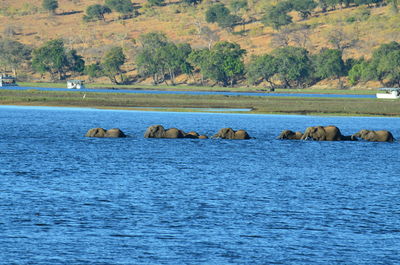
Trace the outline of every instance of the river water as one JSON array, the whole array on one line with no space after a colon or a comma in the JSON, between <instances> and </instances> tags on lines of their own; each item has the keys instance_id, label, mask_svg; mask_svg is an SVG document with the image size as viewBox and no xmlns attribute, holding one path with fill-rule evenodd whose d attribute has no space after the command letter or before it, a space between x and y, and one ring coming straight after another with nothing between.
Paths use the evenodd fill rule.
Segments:
<instances>
[{"instance_id":1,"label":"river water","mask_svg":"<svg viewBox=\"0 0 400 265\"><path fill-rule=\"evenodd\" d=\"M351 134L363 128L391 130L395 137L400 137L400 118L331 117L153 112L97 110L91 109L2 106L0 110L0 123L3 130L0 139L0 264L399 264L400 234L400 186L399 153L400 143L283 141L275 139L282 129L304 130L307 126L334 124L341 128L343 134ZM143 139L145 128L154 124L162 124L166 127L177 127L186 131L194 130L202 134L212 135L223 127L247 130L255 139L244 141L176 139ZM82 137L92 127L120 128L131 137L120 139L98 139Z\"/></svg>"}]
</instances>

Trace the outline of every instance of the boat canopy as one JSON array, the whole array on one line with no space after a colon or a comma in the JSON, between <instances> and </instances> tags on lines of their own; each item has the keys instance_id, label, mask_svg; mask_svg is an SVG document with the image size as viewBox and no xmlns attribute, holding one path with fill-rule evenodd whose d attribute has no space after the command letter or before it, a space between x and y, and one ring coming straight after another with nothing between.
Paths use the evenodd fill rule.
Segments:
<instances>
[{"instance_id":1,"label":"boat canopy","mask_svg":"<svg viewBox=\"0 0 400 265\"><path fill-rule=\"evenodd\" d=\"M379 90L384 91L400 91L400 88L379 88Z\"/></svg>"}]
</instances>

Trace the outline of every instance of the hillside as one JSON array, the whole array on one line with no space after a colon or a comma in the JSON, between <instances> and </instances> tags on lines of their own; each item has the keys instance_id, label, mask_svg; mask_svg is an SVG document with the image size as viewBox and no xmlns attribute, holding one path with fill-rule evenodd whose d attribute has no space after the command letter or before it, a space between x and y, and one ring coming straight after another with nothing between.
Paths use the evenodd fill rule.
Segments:
<instances>
[{"instance_id":1,"label":"hillside","mask_svg":"<svg viewBox=\"0 0 400 265\"><path fill-rule=\"evenodd\" d=\"M342 45L344 50L344 58L370 57L372 50L381 44L393 41L400 41L400 16L393 13L389 6L373 7L362 6L345 8L339 8L324 13L317 8L311 14L309 18L302 20L295 12L291 12L295 22L286 30L282 29L278 31L263 25L260 21L265 9L273 1L263 1L249 0L247 9L237 13L245 20L245 25L238 25L234 27L232 32L219 28L215 23L211 24L205 22L205 12L213 1L204 1L195 7L173 0L166 0L165 5L161 6L149 7L146 0L132 0L138 13L134 18L120 19L118 13L105 14L105 21L89 22L84 22L82 18L87 7L94 4L103 4L105 1L87 0L58 0L59 6L55 15L51 15L42 9L40 0L22 0L18 1L2 0L0 6L0 30L3 36L11 37L25 44L37 47L51 39L62 38L68 48L75 49L90 63L100 59L106 49L115 45L122 46L128 57L128 61L124 67L126 71L134 71L135 67L132 61L134 54L135 41L141 34L156 31L164 32L171 40L177 43L190 43L193 48L208 47L210 41L199 33L202 27L207 26L215 33L214 40L224 40L238 43L243 48L247 50L246 60L253 54L262 54L270 51L286 42L292 45L302 45L312 53L318 52L322 48L327 47L334 48L338 45ZM229 6L230 1L220 1ZM337 41L335 45L332 37Z\"/></svg>"}]
</instances>

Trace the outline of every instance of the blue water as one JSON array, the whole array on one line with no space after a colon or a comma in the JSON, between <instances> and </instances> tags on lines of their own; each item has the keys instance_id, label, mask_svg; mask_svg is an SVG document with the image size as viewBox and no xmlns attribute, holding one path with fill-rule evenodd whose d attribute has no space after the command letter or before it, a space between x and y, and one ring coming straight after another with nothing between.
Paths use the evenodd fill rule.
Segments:
<instances>
[{"instance_id":1,"label":"blue water","mask_svg":"<svg viewBox=\"0 0 400 265\"><path fill-rule=\"evenodd\" d=\"M212 91L172 91L150 90L134 90L120 89L122 90L114 89L79 89L53 88L31 87L6 87L3 89L26 90L33 89L37 89L47 91L58 91L81 92L90 92L113 93L128 93L151 94L177 94L200 95L215 95L238 96L257 96L280 97L284 97L288 96L295 97L310 97L347 98L376 98L376 95L362 95L340 94L325 94L285 93L266 93L244 92L234 92Z\"/></svg>"},{"instance_id":2,"label":"blue water","mask_svg":"<svg viewBox=\"0 0 400 265\"><path fill-rule=\"evenodd\" d=\"M0 124L2 129L0 146L0 264L399 264L400 234L400 188L399 153L400 143L279 141L274 138L284 129L302 130L311 125L338 125L344 134L351 134L363 128L391 130L396 137L400 139L400 118L329 117L150 112L28 107L0 107ZM211 135L223 127L246 130L256 139L245 141L177 139L144 139L143 134L147 126L157 124ZM91 127L120 128L132 137L117 139L99 139L82 137Z\"/></svg>"}]
</instances>

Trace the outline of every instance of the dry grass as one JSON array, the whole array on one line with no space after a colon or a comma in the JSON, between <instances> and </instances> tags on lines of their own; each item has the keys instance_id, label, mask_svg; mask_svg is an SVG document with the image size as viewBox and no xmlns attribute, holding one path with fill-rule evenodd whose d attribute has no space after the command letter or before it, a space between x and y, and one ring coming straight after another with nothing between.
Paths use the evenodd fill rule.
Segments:
<instances>
[{"instance_id":1,"label":"dry grass","mask_svg":"<svg viewBox=\"0 0 400 265\"><path fill-rule=\"evenodd\" d=\"M12 37L22 42L36 47L51 39L64 38L67 46L78 50L89 63L96 57L101 56L102 50L113 45L120 45L129 50L140 35L151 31L161 31L166 33L169 38L176 42L188 42L194 47L206 47L208 42L196 35L197 25L206 25L217 32L221 40L237 42L248 51L248 55L265 53L272 50L271 40L275 31L257 21L261 17L263 8L272 1L249 1L249 11L244 15L247 19L255 18L256 22L246 25L247 34L243 35L232 34L213 25L204 22L204 13L211 1L205 1L196 8L182 5L178 0L166 0L167 5L160 7L145 7L147 0L138 0L132 1L138 6L139 16L131 19L121 20L115 12L106 16L106 22L99 22L83 23L82 18L88 5L104 2L96 0L59 0L59 8L56 15L52 16L41 10L41 0L3 0L0 9L0 33L10 26L18 28L18 34ZM371 8L371 17L365 20L348 23L348 17L358 17L359 8L352 8L324 13L317 12L309 20L296 22L310 25L315 28L310 35L311 45L311 52L316 52L323 47L332 47L327 40L329 33L340 28L351 37L357 37L358 41L344 53L346 57L354 57L369 56L372 50L382 43L393 41L400 41L400 17L392 14L389 6L378 8ZM134 68L133 64L128 64L125 69L129 70ZM239 26L234 30L239 32L243 28ZM295 20L299 20L294 13Z\"/></svg>"}]
</instances>

